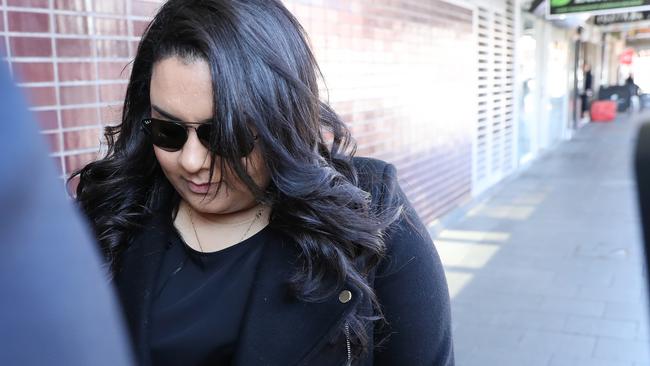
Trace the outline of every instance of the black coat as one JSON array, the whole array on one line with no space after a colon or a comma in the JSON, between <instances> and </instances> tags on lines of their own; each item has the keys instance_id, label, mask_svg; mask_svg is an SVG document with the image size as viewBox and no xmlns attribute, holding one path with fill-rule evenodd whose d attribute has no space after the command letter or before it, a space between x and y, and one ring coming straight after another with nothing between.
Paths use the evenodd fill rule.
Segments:
<instances>
[{"instance_id":1,"label":"black coat","mask_svg":"<svg viewBox=\"0 0 650 366\"><path fill-rule=\"evenodd\" d=\"M405 214L387 232L386 240L388 255L369 278L381 304L389 327L390 338L380 347L372 347L365 359L354 365L454 365L453 357L449 297L443 269L430 237L397 184L395 167L375 159L355 158L361 188L371 193L373 204L381 207L400 203L405 205ZM244 316L234 363L238 366L255 366L270 365L285 366L298 365L321 366L344 365L348 358L346 340L341 330L344 319L357 306L369 307L369 301L362 299L359 289L347 282L341 290L353 293L350 301L340 300L338 294L321 303L300 302L288 295L286 281L293 268L290 263L294 262L298 252L293 245L278 245L272 248L267 244L259 263ZM138 361L143 365L150 364L148 337L152 292L165 247L164 230L158 230L155 223L145 229L123 255L122 270L114 278L130 328ZM387 332L385 328L381 333L373 336L378 339Z\"/></svg>"}]
</instances>

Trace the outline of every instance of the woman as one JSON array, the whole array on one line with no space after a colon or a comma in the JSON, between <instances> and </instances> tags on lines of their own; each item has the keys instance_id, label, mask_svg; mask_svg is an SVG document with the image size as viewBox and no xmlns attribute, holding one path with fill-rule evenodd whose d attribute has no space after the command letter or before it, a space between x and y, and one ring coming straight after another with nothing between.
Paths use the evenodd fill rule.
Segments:
<instances>
[{"instance_id":1,"label":"woman","mask_svg":"<svg viewBox=\"0 0 650 366\"><path fill-rule=\"evenodd\" d=\"M140 365L453 365L448 294L443 271L428 234L396 183L395 168L373 159L352 158L349 133L335 113L318 99L317 66L300 25L278 0L170 0L159 11L142 37L133 65L120 126L107 129L108 156L79 170L78 201L92 222L117 286Z\"/></svg>"}]
</instances>

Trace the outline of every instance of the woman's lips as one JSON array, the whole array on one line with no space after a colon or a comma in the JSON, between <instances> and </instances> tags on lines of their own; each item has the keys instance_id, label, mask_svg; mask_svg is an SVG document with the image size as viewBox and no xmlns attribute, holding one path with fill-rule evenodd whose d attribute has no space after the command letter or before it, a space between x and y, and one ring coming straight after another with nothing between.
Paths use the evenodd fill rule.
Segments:
<instances>
[{"instance_id":1,"label":"woman's lips","mask_svg":"<svg viewBox=\"0 0 650 366\"><path fill-rule=\"evenodd\" d=\"M191 192L199 194L204 194L208 192L215 183L211 183L197 184L193 182L189 181L187 181L188 187Z\"/></svg>"}]
</instances>

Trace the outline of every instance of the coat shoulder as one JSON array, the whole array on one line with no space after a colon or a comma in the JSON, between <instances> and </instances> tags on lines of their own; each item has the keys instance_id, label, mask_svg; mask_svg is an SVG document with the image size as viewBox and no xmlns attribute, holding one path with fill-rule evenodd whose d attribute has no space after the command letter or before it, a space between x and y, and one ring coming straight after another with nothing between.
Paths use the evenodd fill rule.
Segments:
<instances>
[{"instance_id":1,"label":"coat shoulder","mask_svg":"<svg viewBox=\"0 0 650 366\"><path fill-rule=\"evenodd\" d=\"M391 164L382 160L366 157L353 157L352 162L359 177L360 184L371 184L377 180L382 180L387 170L394 172L395 167Z\"/></svg>"},{"instance_id":2,"label":"coat shoulder","mask_svg":"<svg viewBox=\"0 0 650 366\"><path fill-rule=\"evenodd\" d=\"M384 209L388 206L399 205L394 199L399 190L399 186L397 180L396 168L391 164L378 159L363 157L353 157L353 164L357 172L358 180L358 187L371 194L372 206L380 209Z\"/></svg>"}]
</instances>

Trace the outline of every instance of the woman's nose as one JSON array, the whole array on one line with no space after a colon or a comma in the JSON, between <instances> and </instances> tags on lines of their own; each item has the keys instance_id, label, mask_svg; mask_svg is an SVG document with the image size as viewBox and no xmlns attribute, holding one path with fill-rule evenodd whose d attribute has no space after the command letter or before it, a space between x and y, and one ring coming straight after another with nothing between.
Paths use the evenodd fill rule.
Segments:
<instances>
[{"instance_id":1,"label":"woman's nose","mask_svg":"<svg viewBox=\"0 0 650 366\"><path fill-rule=\"evenodd\" d=\"M209 169L210 159L210 155L208 150L200 141L194 129L190 128L188 131L188 138L180 152L179 161L180 165L189 173L195 173L203 169Z\"/></svg>"}]
</instances>

